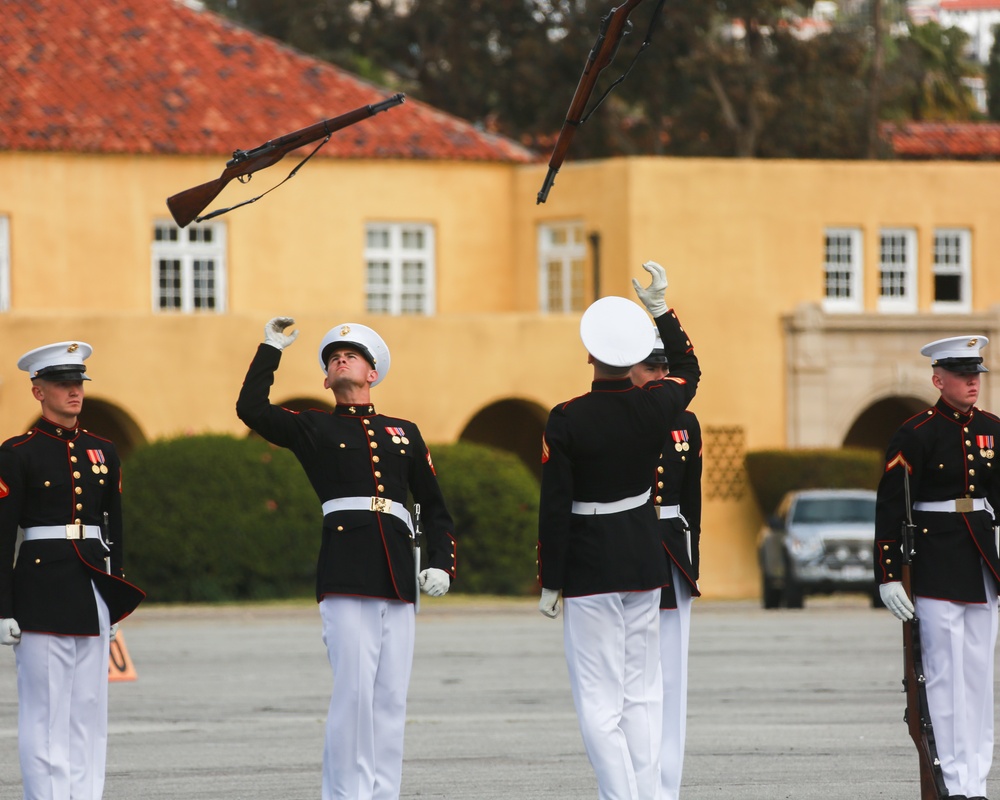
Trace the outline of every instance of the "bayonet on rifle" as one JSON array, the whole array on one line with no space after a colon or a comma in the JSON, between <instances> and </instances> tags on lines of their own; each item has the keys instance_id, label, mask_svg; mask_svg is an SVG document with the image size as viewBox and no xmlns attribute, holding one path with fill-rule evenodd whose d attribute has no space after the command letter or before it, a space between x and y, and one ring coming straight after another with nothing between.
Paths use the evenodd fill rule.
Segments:
<instances>
[{"instance_id":1,"label":"bayonet on rifle","mask_svg":"<svg viewBox=\"0 0 1000 800\"><path fill-rule=\"evenodd\" d=\"M421 515L421 507L419 503L415 503L413 507L413 517L414 525L412 541L412 545L414 560L415 590L415 601L414 605L415 613L419 613L420 595L421 589L419 580L421 561L422 530Z\"/></svg>"},{"instance_id":2,"label":"bayonet on rifle","mask_svg":"<svg viewBox=\"0 0 1000 800\"><path fill-rule=\"evenodd\" d=\"M914 615L913 619L903 622L904 668L903 686L906 698L904 717L911 738L917 748L920 774L920 800L940 800L949 797L938 756L932 722L929 711L922 657L919 619ZM908 467L904 462L902 466L903 473L906 516L902 526L902 558L901 581L907 595L913 602L911 567L915 554L915 537L916 527L913 522Z\"/></svg>"},{"instance_id":3,"label":"bayonet on rifle","mask_svg":"<svg viewBox=\"0 0 1000 800\"><path fill-rule=\"evenodd\" d=\"M251 150L235 150L224 171L218 179L186 190L169 197L166 202L175 221L181 229L193 221L198 222L215 217L246 204L253 203L295 175L299 168L309 160L329 139L333 133L369 117L403 103L406 95L399 93L378 103L367 105L333 118L328 119L269 141ZM321 139L320 144L294 168L288 176L278 184L260 195L227 208L220 209L203 216L198 216L218 195L227 184L235 178L242 183L248 182L254 173L272 165L294 150Z\"/></svg>"},{"instance_id":4,"label":"bayonet on rifle","mask_svg":"<svg viewBox=\"0 0 1000 800\"><path fill-rule=\"evenodd\" d=\"M612 83L589 111L585 113L587 105L595 89L599 74L612 63L625 36L631 32L633 25L628 15L644 0L627 0L602 17L598 36L588 56L586 64L555 145L543 185L537 196L537 205L545 202L552 187L556 176L565 158L571 141L578 127L587 121L617 85L627 77L639 56L649 44L654 25L660 13L664 0L660 0L654 12L644 41L623 74Z\"/></svg>"}]
</instances>

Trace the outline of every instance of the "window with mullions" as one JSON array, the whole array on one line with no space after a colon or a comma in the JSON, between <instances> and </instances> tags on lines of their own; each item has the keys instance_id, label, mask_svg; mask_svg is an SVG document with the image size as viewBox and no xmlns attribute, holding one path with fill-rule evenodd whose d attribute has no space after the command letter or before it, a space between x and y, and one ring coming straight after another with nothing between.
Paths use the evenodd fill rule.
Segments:
<instances>
[{"instance_id":1,"label":"window with mullions","mask_svg":"<svg viewBox=\"0 0 1000 800\"><path fill-rule=\"evenodd\" d=\"M581 222L543 223L538 230L539 289L540 311L545 312L570 312L584 310L584 282L586 251L583 226Z\"/></svg>"},{"instance_id":2,"label":"window with mullions","mask_svg":"<svg viewBox=\"0 0 1000 800\"><path fill-rule=\"evenodd\" d=\"M371 223L366 226L365 262L366 266L366 310L370 313L381 313L395 315L432 315L435 310L435 248L434 229L432 225L409 223Z\"/></svg>"},{"instance_id":3,"label":"window with mullions","mask_svg":"<svg viewBox=\"0 0 1000 800\"><path fill-rule=\"evenodd\" d=\"M914 229L884 229L880 231L879 264L879 287L878 310L882 312L899 313L914 313L917 309L916 264L916 238Z\"/></svg>"},{"instance_id":4,"label":"window with mullions","mask_svg":"<svg viewBox=\"0 0 1000 800\"><path fill-rule=\"evenodd\" d=\"M225 228L224 223L193 224L181 229L170 221L160 221L155 224L152 251L152 284L153 308L154 312L219 313L225 311L226 285L225 256Z\"/></svg>"},{"instance_id":5,"label":"window with mullions","mask_svg":"<svg viewBox=\"0 0 1000 800\"><path fill-rule=\"evenodd\" d=\"M940 313L963 313L971 311L971 232L967 229L937 229L934 233L933 256L932 263L934 296L931 310Z\"/></svg>"},{"instance_id":6,"label":"window with mullions","mask_svg":"<svg viewBox=\"0 0 1000 800\"><path fill-rule=\"evenodd\" d=\"M862 297L862 263L861 230L854 228L830 228L825 231L824 244L824 292L823 309L829 312L860 312L863 306Z\"/></svg>"}]
</instances>

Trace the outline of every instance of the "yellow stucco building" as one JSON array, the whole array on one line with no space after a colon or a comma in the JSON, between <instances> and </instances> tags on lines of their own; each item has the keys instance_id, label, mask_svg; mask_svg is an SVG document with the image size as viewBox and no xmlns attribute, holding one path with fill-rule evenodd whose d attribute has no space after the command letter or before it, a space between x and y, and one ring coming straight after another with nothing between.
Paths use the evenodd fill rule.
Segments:
<instances>
[{"instance_id":1,"label":"yellow stucco building","mask_svg":"<svg viewBox=\"0 0 1000 800\"><path fill-rule=\"evenodd\" d=\"M0 414L3 438L26 429L38 414L25 375L14 367L19 354L47 342L80 339L94 345L83 423L129 449L141 442L188 432L247 433L233 411L242 376L270 316L293 315L302 335L284 356L271 399L294 407L327 405L316 350L322 335L335 324L351 320L377 328L392 350L391 375L374 391L375 403L385 412L416 420L431 445L465 439L507 446L537 468L543 424L549 407L589 389L590 373L578 334L579 313L597 295L633 296L631 282L648 258L666 266L669 295L702 360L703 382L693 406L705 431L703 590L708 597L748 597L759 591L754 540L761 521L741 468L747 449L855 444L882 447L901 419L935 398L919 345L946 335L983 332L1000 345L1000 277L991 262L1000 250L1000 165L991 163L816 162L625 158L565 164L545 205L534 203L546 169L511 146L480 139L477 146L500 148L477 156L400 149L387 158L364 150L314 159L289 183L259 202L182 230L172 222L164 198L220 174L225 159L218 147L190 150L28 146L5 139L0 142ZM410 112L425 126L447 124L470 141L481 134L417 103L358 125L391 138ZM277 183L294 164L291 158L244 185L230 184L218 201L227 206ZM238 125L222 137L232 145L253 147L255 131ZM1000 387L992 371L984 382L981 405L994 408ZM271 121L274 136L296 126Z\"/></svg>"}]
</instances>

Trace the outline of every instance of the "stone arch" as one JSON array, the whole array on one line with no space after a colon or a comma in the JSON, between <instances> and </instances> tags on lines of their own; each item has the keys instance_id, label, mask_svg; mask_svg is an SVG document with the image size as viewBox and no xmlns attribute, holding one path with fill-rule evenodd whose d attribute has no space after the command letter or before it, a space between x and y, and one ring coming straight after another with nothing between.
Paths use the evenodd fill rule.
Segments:
<instances>
[{"instance_id":1,"label":"stone arch","mask_svg":"<svg viewBox=\"0 0 1000 800\"><path fill-rule=\"evenodd\" d=\"M917 413L928 407L926 399L913 396L890 396L872 402L855 418L843 440L843 447L876 448L880 453L884 453L892 436L902 423Z\"/></svg>"},{"instance_id":2,"label":"stone arch","mask_svg":"<svg viewBox=\"0 0 1000 800\"><path fill-rule=\"evenodd\" d=\"M459 436L459 440L486 445L509 451L519 456L537 478L541 478L541 442L548 411L532 401L512 398L492 403L478 411L467 424Z\"/></svg>"}]
</instances>

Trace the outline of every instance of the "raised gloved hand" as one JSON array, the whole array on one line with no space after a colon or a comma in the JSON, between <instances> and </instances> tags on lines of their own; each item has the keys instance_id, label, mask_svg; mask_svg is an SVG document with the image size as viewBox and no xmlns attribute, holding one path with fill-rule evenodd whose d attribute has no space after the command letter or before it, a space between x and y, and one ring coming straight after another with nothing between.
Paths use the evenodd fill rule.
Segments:
<instances>
[{"instance_id":1,"label":"raised gloved hand","mask_svg":"<svg viewBox=\"0 0 1000 800\"><path fill-rule=\"evenodd\" d=\"M651 282L649 287L643 288L637 279L632 279L633 286L638 297L654 319L666 313L667 307L664 298L664 293L668 285L666 274L662 266L653 261L648 261L641 265L651 276Z\"/></svg>"},{"instance_id":2,"label":"raised gloved hand","mask_svg":"<svg viewBox=\"0 0 1000 800\"><path fill-rule=\"evenodd\" d=\"M892 614L902 621L907 621L914 618L914 606L904 590L901 582L896 581L880 584L879 591L882 601Z\"/></svg>"},{"instance_id":3,"label":"raised gloved hand","mask_svg":"<svg viewBox=\"0 0 1000 800\"><path fill-rule=\"evenodd\" d=\"M558 602L560 597L560 590L542 588L539 604L539 611L546 616L551 618L555 618L559 615L560 607Z\"/></svg>"},{"instance_id":4,"label":"raised gloved hand","mask_svg":"<svg viewBox=\"0 0 1000 800\"><path fill-rule=\"evenodd\" d=\"M9 646L20 643L21 631L16 620L12 618L0 619L0 644Z\"/></svg>"},{"instance_id":5,"label":"raised gloved hand","mask_svg":"<svg viewBox=\"0 0 1000 800\"><path fill-rule=\"evenodd\" d=\"M283 332L286 328L294 324L294 318L286 317L274 317L265 326L265 335L264 342L274 347L280 351L294 342L298 335L298 330L293 330L289 335Z\"/></svg>"},{"instance_id":6,"label":"raised gloved hand","mask_svg":"<svg viewBox=\"0 0 1000 800\"><path fill-rule=\"evenodd\" d=\"M109 641L114 642L119 628L119 623L115 623L110 626L109 635Z\"/></svg>"},{"instance_id":7,"label":"raised gloved hand","mask_svg":"<svg viewBox=\"0 0 1000 800\"><path fill-rule=\"evenodd\" d=\"M446 571L435 568L429 568L419 572L419 578L420 588L427 594L431 596L442 596L447 593L450 587L450 576Z\"/></svg>"}]
</instances>

